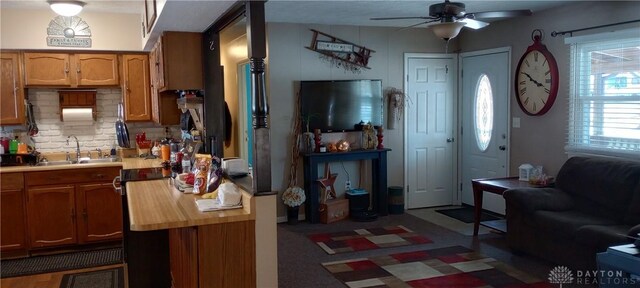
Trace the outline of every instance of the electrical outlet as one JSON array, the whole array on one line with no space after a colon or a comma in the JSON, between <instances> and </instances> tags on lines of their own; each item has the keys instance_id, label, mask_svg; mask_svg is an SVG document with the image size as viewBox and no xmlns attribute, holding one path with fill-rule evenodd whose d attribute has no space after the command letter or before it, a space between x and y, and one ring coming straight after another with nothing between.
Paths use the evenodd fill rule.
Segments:
<instances>
[{"instance_id":1,"label":"electrical outlet","mask_svg":"<svg viewBox=\"0 0 640 288\"><path fill-rule=\"evenodd\" d=\"M347 191L351 190L351 183L348 179L346 182L345 180L345 191Z\"/></svg>"}]
</instances>

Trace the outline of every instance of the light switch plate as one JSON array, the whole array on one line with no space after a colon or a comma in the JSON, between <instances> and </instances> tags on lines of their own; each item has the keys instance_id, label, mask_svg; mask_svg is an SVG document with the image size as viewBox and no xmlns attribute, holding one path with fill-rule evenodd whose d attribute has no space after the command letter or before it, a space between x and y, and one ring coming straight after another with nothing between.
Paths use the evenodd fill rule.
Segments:
<instances>
[{"instance_id":1,"label":"light switch plate","mask_svg":"<svg viewBox=\"0 0 640 288\"><path fill-rule=\"evenodd\" d=\"M517 117L513 117L512 120L512 127L515 128L520 128L520 122L521 118Z\"/></svg>"}]
</instances>

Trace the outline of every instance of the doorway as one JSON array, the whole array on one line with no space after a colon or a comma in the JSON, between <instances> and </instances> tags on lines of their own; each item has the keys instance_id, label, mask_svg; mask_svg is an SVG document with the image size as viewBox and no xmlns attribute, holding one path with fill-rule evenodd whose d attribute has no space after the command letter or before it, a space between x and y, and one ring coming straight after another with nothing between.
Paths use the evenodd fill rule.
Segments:
<instances>
[{"instance_id":1,"label":"doorway","mask_svg":"<svg viewBox=\"0 0 640 288\"><path fill-rule=\"evenodd\" d=\"M412 104L407 106L405 116L405 178L408 209L438 206L451 205L456 201L457 195L455 188L456 172L456 158L454 122L457 97L456 89L457 61L455 55L447 54L412 54L405 54L406 95Z\"/></svg>"},{"instance_id":2,"label":"doorway","mask_svg":"<svg viewBox=\"0 0 640 288\"><path fill-rule=\"evenodd\" d=\"M252 111L251 86L251 80L250 63L247 62L238 64L237 72L238 86L238 122L237 135L240 135L239 139L240 153L240 158L247 159L248 166L252 168L253 152L253 140Z\"/></svg>"},{"instance_id":3,"label":"doorway","mask_svg":"<svg viewBox=\"0 0 640 288\"><path fill-rule=\"evenodd\" d=\"M508 121L509 117L510 57L510 47L465 53L461 54L461 89L462 97L460 137L461 141L461 199L464 204L473 205L473 197L471 179L507 176L509 157L508 145L509 141ZM485 194L483 208L500 214L505 214L504 200L500 195L490 194Z\"/></svg>"}]
</instances>

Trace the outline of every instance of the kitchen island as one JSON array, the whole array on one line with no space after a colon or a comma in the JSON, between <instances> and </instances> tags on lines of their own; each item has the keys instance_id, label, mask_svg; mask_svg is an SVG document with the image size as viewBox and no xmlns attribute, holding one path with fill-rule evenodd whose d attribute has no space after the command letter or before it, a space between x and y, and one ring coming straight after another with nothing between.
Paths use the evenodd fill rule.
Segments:
<instances>
[{"instance_id":1,"label":"kitchen island","mask_svg":"<svg viewBox=\"0 0 640 288\"><path fill-rule=\"evenodd\" d=\"M129 285L146 285L147 283L164 285L162 279L171 279L173 287L256 287L255 237L255 210L254 199L250 193L242 191L243 208L208 212L200 212L194 203L201 195L183 194L172 186L169 179L158 180L133 182L126 183L129 218L130 222L129 245L127 259L129 273ZM162 273L167 271L170 267L171 278ZM165 262L170 258L169 267Z\"/></svg>"}]
</instances>

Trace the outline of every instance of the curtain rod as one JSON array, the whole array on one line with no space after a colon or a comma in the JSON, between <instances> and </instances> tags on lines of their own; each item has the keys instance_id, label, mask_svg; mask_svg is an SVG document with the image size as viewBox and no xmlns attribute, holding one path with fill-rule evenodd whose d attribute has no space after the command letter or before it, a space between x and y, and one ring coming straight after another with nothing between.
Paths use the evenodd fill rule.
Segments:
<instances>
[{"instance_id":1,"label":"curtain rod","mask_svg":"<svg viewBox=\"0 0 640 288\"><path fill-rule=\"evenodd\" d=\"M615 23L602 25L589 27L585 28L572 30L562 31L557 31L559 32L553 31L551 34L552 37L555 37L559 35L564 35L568 33L569 33L571 37L573 32L577 32L594 29L607 27L625 24L640 22L640 19L636 19L638 20L633 20L622 22Z\"/></svg>"}]
</instances>

